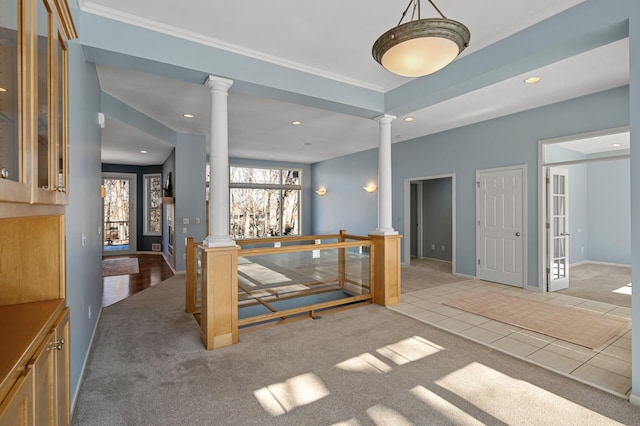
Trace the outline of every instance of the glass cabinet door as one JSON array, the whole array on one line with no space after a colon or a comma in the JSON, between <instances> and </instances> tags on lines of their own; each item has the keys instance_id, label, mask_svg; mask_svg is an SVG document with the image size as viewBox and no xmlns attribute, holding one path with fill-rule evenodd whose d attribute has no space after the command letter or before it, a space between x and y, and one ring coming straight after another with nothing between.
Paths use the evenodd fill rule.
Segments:
<instances>
[{"instance_id":1,"label":"glass cabinet door","mask_svg":"<svg viewBox=\"0 0 640 426\"><path fill-rule=\"evenodd\" d=\"M50 99L49 80L50 71L49 52L49 43L50 39L49 34L51 15L46 4L42 1L38 1L37 26L37 39L36 43L37 55L37 147L37 188L48 189L53 188L53 182L50 182L50 175L49 171L50 163L50 123L49 118L50 107L49 103Z\"/></svg>"},{"instance_id":2,"label":"glass cabinet door","mask_svg":"<svg viewBox=\"0 0 640 426\"><path fill-rule=\"evenodd\" d=\"M23 87L23 78L21 74L22 55L24 42L22 37L23 25L23 15L19 0L0 0L0 195L3 200L27 201L29 196L26 188L23 163L23 139L21 135L23 128L21 109L25 107L20 99Z\"/></svg>"}]
</instances>

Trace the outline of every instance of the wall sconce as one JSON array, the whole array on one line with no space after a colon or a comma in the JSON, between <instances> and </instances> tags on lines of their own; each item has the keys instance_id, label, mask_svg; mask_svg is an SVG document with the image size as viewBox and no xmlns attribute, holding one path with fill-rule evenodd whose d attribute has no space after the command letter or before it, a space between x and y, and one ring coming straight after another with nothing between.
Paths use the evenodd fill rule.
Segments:
<instances>
[{"instance_id":1,"label":"wall sconce","mask_svg":"<svg viewBox=\"0 0 640 426\"><path fill-rule=\"evenodd\" d=\"M106 189L104 185L101 185L100 191L101 195L101 198L105 198L106 194Z\"/></svg>"},{"instance_id":2,"label":"wall sconce","mask_svg":"<svg viewBox=\"0 0 640 426\"><path fill-rule=\"evenodd\" d=\"M370 193L374 192L377 188L376 184L371 183L364 187L363 188L364 190Z\"/></svg>"},{"instance_id":3,"label":"wall sconce","mask_svg":"<svg viewBox=\"0 0 640 426\"><path fill-rule=\"evenodd\" d=\"M324 196L327 192L326 188L322 187L315 191L319 196Z\"/></svg>"}]
</instances>

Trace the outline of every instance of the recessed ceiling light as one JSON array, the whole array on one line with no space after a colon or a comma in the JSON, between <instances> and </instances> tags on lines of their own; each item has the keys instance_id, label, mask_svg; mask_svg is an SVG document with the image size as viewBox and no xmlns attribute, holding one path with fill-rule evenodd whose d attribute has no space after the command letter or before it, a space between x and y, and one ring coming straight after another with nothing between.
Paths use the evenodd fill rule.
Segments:
<instances>
[{"instance_id":1,"label":"recessed ceiling light","mask_svg":"<svg viewBox=\"0 0 640 426\"><path fill-rule=\"evenodd\" d=\"M412 117L405 117L404 120L406 122L410 122L414 121L414 118Z\"/></svg>"},{"instance_id":2,"label":"recessed ceiling light","mask_svg":"<svg viewBox=\"0 0 640 426\"><path fill-rule=\"evenodd\" d=\"M616 147L620 147L623 145L620 143L612 143L611 146Z\"/></svg>"},{"instance_id":3,"label":"recessed ceiling light","mask_svg":"<svg viewBox=\"0 0 640 426\"><path fill-rule=\"evenodd\" d=\"M539 82L541 79L541 77L537 76L532 76L524 80L524 83L529 84L531 84Z\"/></svg>"},{"instance_id":4,"label":"recessed ceiling light","mask_svg":"<svg viewBox=\"0 0 640 426\"><path fill-rule=\"evenodd\" d=\"M299 121L295 120L297 121L292 121L291 124L295 126L301 125L302 123L303 122Z\"/></svg>"},{"instance_id":5,"label":"recessed ceiling light","mask_svg":"<svg viewBox=\"0 0 640 426\"><path fill-rule=\"evenodd\" d=\"M183 117L188 118L194 118L194 115L189 113L185 113L184 115L183 113Z\"/></svg>"},{"instance_id":6,"label":"recessed ceiling light","mask_svg":"<svg viewBox=\"0 0 640 426\"><path fill-rule=\"evenodd\" d=\"M140 153L145 154L147 154L149 152L145 150L140 150Z\"/></svg>"},{"instance_id":7,"label":"recessed ceiling light","mask_svg":"<svg viewBox=\"0 0 640 426\"><path fill-rule=\"evenodd\" d=\"M7 92L7 89L3 87L0 87L0 92Z\"/></svg>"}]
</instances>

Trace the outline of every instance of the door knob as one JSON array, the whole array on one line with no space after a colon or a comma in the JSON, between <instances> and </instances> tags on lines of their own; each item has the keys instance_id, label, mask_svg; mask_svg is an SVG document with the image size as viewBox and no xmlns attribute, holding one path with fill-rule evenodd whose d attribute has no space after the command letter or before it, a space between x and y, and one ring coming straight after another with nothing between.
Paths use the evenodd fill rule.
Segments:
<instances>
[{"instance_id":1,"label":"door knob","mask_svg":"<svg viewBox=\"0 0 640 426\"><path fill-rule=\"evenodd\" d=\"M519 236L521 235L520 232L516 232L515 235L516 236L520 237Z\"/></svg>"}]
</instances>

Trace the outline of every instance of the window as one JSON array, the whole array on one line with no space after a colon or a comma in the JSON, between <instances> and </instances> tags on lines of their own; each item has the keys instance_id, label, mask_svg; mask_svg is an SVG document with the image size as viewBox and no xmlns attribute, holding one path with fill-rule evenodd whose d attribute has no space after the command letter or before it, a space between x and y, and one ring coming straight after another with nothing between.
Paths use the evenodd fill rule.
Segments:
<instances>
[{"instance_id":1,"label":"window","mask_svg":"<svg viewBox=\"0 0 640 426\"><path fill-rule=\"evenodd\" d=\"M301 171L293 169L237 167L231 166L230 171L230 233L234 239L267 237L299 234L299 217L301 193Z\"/></svg>"},{"instance_id":2,"label":"window","mask_svg":"<svg viewBox=\"0 0 640 426\"><path fill-rule=\"evenodd\" d=\"M162 178L161 174L144 174L144 215L145 219L144 224L144 235L162 235L162 209L161 205L162 187Z\"/></svg>"}]
</instances>

